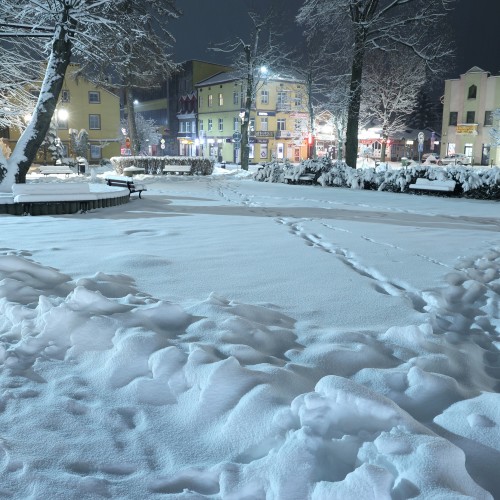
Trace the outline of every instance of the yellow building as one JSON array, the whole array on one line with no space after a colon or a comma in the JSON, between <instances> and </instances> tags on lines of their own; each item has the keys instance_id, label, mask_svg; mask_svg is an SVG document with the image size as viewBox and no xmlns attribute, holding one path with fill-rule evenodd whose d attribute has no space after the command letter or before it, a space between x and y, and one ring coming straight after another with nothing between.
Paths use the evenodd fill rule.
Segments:
<instances>
[{"instance_id":1,"label":"yellow building","mask_svg":"<svg viewBox=\"0 0 500 500\"><path fill-rule=\"evenodd\" d=\"M255 101L251 111L249 133L250 141L250 161L254 163L288 159L293 162L297 162L308 157L309 115L307 110L306 87L302 81L292 78L273 77L263 80L257 85ZM198 133L197 142L200 156L212 157L217 160L238 163L240 159L240 144L238 140L241 127L241 114L244 110L245 90L245 82L231 72L219 74L197 83L198 117Z\"/></svg>"},{"instance_id":2,"label":"yellow building","mask_svg":"<svg viewBox=\"0 0 500 500\"><path fill-rule=\"evenodd\" d=\"M196 147L195 140L197 136L196 131L197 105L195 83L222 72L229 71L231 67L199 60L190 60L179 64L179 70L175 73L158 88L146 89L135 89L133 93L135 102L134 106L136 113L140 113L145 119L153 119L162 135L163 143L156 145L150 145L150 155L196 156Z\"/></svg>"},{"instance_id":3,"label":"yellow building","mask_svg":"<svg viewBox=\"0 0 500 500\"><path fill-rule=\"evenodd\" d=\"M57 133L64 149L64 156L69 157L76 156L71 149L69 132L72 128L78 131L84 129L88 132L89 144L87 159L90 163L96 164L103 158L108 158L120 155L120 101L118 96L104 88L98 87L82 78L76 80L73 76L79 66L70 63L65 78L57 107L53 118ZM15 128L10 128L8 135L9 148L13 149L20 135L20 131ZM37 161L44 162L51 162L50 155L42 145L37 156Z\"/></svg>"},{"instance_id":4,"label":"yellow building","mask_svg":"<svg viewBox=\"0 0 500 500\"><path fill-rule=\"evenodd\" d=\"M500 76L493 76L489 73L477 67L473 67L458 79L446 80L443 107L443 115L441 156L459 153L471 157L473 165L481 165L498 164L500 160L500 148L494 145L490 132L495 124L493 112L500 107Z\"/></svg>"}]
</instances>

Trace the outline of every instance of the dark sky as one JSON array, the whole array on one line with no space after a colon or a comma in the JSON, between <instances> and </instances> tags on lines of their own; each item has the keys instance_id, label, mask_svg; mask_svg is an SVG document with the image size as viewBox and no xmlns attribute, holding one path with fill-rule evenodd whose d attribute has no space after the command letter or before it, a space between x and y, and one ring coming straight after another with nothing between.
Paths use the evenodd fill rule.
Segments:
<instances>
[{"instance_id":1,"label":"dark sky","mask_svg":"<svg viewBox=\"0 0 500 500\"><path fill-rule=\"evenodd\" d=\"M177 41L174 48L175 60L179 62L191 59L197 59L230 64L231 56L206 50L209 44L235 40L238 35L247 40L249 38L244 35L250 31L250 23L247 12L251 6L261 10L269 5L270 0L177 0L177 6L185 12L181 19L170 22L170 29ZM449 66L447 78L456 78L475 65L494 74L500 74L500 30L498 26L500 22L500 0L458 0L455 11L451 14L449 20L455 39L457 50L455 63ZM286 40L294 40L294 32L299 36L300 31L293 22L297 10L303 4L303 0L282 0L280 21L284 27L289 26Z\"/></svg>"}]
</instances>

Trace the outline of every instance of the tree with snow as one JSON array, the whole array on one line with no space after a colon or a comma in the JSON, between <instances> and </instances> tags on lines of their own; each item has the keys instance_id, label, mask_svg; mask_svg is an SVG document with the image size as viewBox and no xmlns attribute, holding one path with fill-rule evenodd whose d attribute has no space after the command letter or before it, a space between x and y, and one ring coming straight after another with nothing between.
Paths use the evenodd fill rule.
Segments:
<instances>
[{"instance_id":1,"label":"tree with snow","mask_svg":"<svg viewBox=\"0 0 500 500\"><path fill-rule=\"evenodd\" d=\"M160 141L162 137L161 133L158 131L158 127L154 119L147 119L140 113L136 113L135 117L137 138L139 143L143 145L142 151L138 151L137 154L145 151L146 145L157 145ZM121 125L122 143L128 135L127 127L129 122L126 118L121 121Z\"/></svg>"},{"instance_id":2,"label":"tree with snow","mask_svg":"<svg viewBox=\"0 0 500 500\"><path fill-rule=\"evenodd\" d=\"M88 153L89 145L89 138L87 129L82 129L79 131L75 129L69 129L70 145L71 149L75 156L80 157L86 158Z\"/></svg>"},{"instance_id":3,"label":"tree with snow","mask_svg":"<svg viewBox=\"0 0 500 500\"><path fill-rule=\"evenodd\" d=\"M106 86L112 82L113 88L122 88L124 95L125 114L127 119L127 128L131 142L132 154L138 154L144 145L138 132L136 114L134 106L134 89L148 89L158 87L177 70L177 65L173 62L171 51L174 38L168 30L168 20L178 18L181 14L175 4L175 0L120 0L120 9L113 9L108 18L118 25L123 25L123 18L127 20L127 28L120 31L119 35L105 39L99 38L99 45L94 47L95 51L89 51L83 54L81 59L82 65L80 73L95 84ZM107 57L100 57L103 53Z\"/></svg>"},{"instance_id":4,"label":"tree with snow","mask_svg":"<svg viewBox=\"0 0 500 500\"><path fill-rule=\"evenodd\" d=\"M406 47L424 61L430 73L439 71L443 60L452 56L453 50L445 41L445 30L440 29L448 12L455 0L306 0L300 10L296 20L304 27L307 36L316 36L321 33L334 58L344 62L348 59L350 66L349 73L350 77L346 132L346 161L349 166L356 167L359 122L362 90L363 70L370 53L374 49L386 51Z\"/></svg>"},{"instance_id":5,"label":"tree with snow","mask_svg":"<svg viewBox=\"0 0 500 500\"><path fill-rule=\"evenodd\" d=\"M97 67L98 61L107 61L109 57L108 51L111 39L117 45L124 39L128 39L128 33L133 32L135 39L147 38L149 33L142 28L149 22L154 23L145 13L143 17L128 16L128 10L145 3L133 0L52 0L48 2L19 2L15 0L4 0L0 5L0 18L6 24L17 26L21 29L31 28L30 37L19 36L9 41L9 56L13 63L8 80L15 83L17 77L18 85L11 84L11 98L15 103L18 95L22 97L27 81L36 79L34 75L43 68L44 75L39 89L39 93L29 122L16 145L9 160L0 152L0 190L9 190L14 182L25 182L26 175L50 127L51 120L58 100L68 65L73 57L88 61L87 57L92 57ZM173 0L158 0L147 4L162 4L167 12L173 4ZM128 58L130 73L137 58ZM29 60L32 64L26 67L21 63L16 63L16 57L20 62ZM149 53L143 52L141 61L145 61ZM124 45L123 55L127 46L131 54L132 47ZM4 106L3 119L8 119ZM49 35L49 42L43 41ZM151 73L145 71L146 78ZM24 75L29 71L29 79ZM44 38L37 37L41 33Z\"/></svg>"},{"instance_id":6,"label":"tree with snow","mask_svg":"<svg viewBox=\"0 0 500 500\"><path fill-rule=\"evenodd\" d=\"M375 123L382 128L382 139L381 162L385 161L386 144L391 135L404 129L417 101L418 94L426 80L425 65L421 59L406 51L394 51L389 53L383 52L375 52L365 66L365 72L362 84L363 88L361 107L361 114L366 121Z\"/></svg>"}]
</instances>

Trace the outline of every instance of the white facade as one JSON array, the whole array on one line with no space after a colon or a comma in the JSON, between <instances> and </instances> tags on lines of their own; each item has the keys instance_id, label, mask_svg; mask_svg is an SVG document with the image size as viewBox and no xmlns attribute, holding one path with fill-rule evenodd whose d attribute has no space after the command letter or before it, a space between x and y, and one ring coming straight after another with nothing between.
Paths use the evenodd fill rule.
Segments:
<instances>
[{"instance_id":1,"label":"white facade","mask_svg":"<svg viewBox=\"0 0 500 500\"><path fill-rule=\"evenodd\" d=\"M458 79L446 80L443 113L441 156L457 153L464 154L472 158L472 163L476 165L485 165L498 164L500 159L500 149L493 144L490 133L493 125L498 126L498 123L493 123L493 111L500 107L500 76L493 76L478 67L473 67Z\"/></svg>"}]
</instances>

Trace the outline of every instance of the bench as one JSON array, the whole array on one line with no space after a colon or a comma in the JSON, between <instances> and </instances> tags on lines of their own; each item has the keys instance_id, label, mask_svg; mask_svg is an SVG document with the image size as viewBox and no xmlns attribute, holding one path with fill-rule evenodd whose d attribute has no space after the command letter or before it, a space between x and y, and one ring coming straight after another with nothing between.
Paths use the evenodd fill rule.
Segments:
<instances>
[{"instance_id":1,"label":"bench","mask_svg":"<svg viewBox=\"0 0 500 500\"><path fill-rule=\"evenodd\" d=\"M432 180L424 178L417 178L415 183L409 185L409 188L415 190L426 190L431 191L450 192L454 192L456 186L456 182L452 180Z\"/></svg>"},{"instance_id":2,"label":"bench","mask_svg":"<svg viewBox=\"0 0 500 500\"><path fill-rule=\"evenodd\" d=\"M303 173L298 176L295 174L285 174L284 179L287 184L294 183L308 183L313 184L315 179L315 174L311 173Z\"/></svg>"},{"instance_id":3,"label":"bench","mask_svg":"<svg viewBox=\"0 0 500 500\"><path fill-rule=\"evenodd\" d=\"M89 207L88 202L94 201L98 199L97 195L91 192L88 183L46 183L24 184L13 184L12 189L14 203L22 204L22 210L23 214L33 214L33 204L45 204L49 203L53 204L70 203L74 203L76 208L80 210L82 213L87 211Z\"/></svg>"},{"instance_id":4,"label":"bench","mask_svg":"<svg viewBox=\"0 0 500 500\"><path fill-rule=\"evenodd\" d=\"M138 193L140 199L142 191L147 191L147 188L143 185L135 185L133 180L128 179L124 178L106 178L105 180L108 186L123 187L127 188L129 191L129 196L134 193Z\"/></svg>"},{"instance_id":5,"label":"bench","mask_svg":"<svg viewBox=\"0 0 500 500\"><path fill-rule=\"evenodd\" d=\"M163 173L174 173L178 174L191 173L191 165L165 165L163 168Z\"/></svg>"},{"instance_id":6,"label":"bench","mask_svg":"<svg viewBox=\"0 0 500 500\"><path fill-rule=\"evenodd\" d=\"M67 177L71 174L75 173L69 166L65 165L47 166L49 165L41 165L39 168L39 172L45 176L53 174L63 174Z\"/></svg>"}]
</instances>

